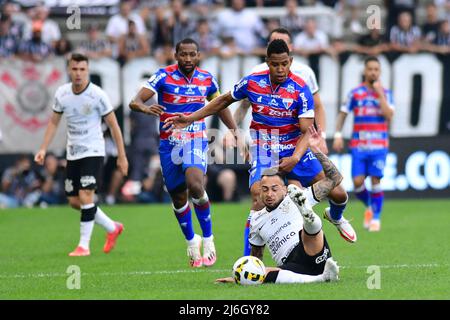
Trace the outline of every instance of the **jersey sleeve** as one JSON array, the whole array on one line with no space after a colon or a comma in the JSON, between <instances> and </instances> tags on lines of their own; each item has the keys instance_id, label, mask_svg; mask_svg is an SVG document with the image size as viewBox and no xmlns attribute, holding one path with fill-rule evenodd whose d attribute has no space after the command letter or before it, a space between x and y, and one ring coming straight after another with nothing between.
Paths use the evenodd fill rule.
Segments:
<instances>
[{"instance_id":1,"label":"jersey sleeve","mask_svg":"<svg viewBox=\"0 0 450 320\"><path fill-rule=\"evenodd\" d=\"M59 90L57 90L55 94L54 101L54 105L53 103L52 109L54 112L62 114L64 112L63 107L60 102L59 95Z\"/></svg>"},{"instance_id":2,"label":"jersey sleeve","mask_svg":"<svg viewBox=\"0 0 450 320\"><path fill-rule=\"evenodd\" d=\"M314 103L311 91L307 85L305 85L299 94L298 101L297 100L298 108L298 117L301 118L314 118Z\"/></svg>"},{"instance_id":3,"label":"jersey sleeve","mask_svg":"<svg viewBox=\"0 0 450 320\"><path fill-rule=\"evenodd\" d=\"M346 113L350 113L353 109L353 92L350 92L347 97L343 104L342 105L340 109L340 111Z\"/></svg>"},{"instance_id":4,"label":"jersey sleeve","mask_svg":"<svg viewBox=\"0 0 450 320\"><path fill-rule=\"evenodd\" d=\"M209 88L207 95L207 100L210 101L220 95L219 86L217 81L213 76L211 80L211 85Z\"/></svg>"},{"instance_id":5,"label":"jersey sleeve","mask_svg":"<svg viewBox=\"0 0 450 320\"><path fill-rule=\"evenodd\" d=\"M249 81L248 77L244 77L234 86L231 92L232 98L238 101L247 98L248 94L247 88L248 86L248 81Z\"/></svg>"},{"instance_id":6,"label":"jersey sleeve","mask_svg":"<svg viewBox=\"0 0 450 320\"><path fill-rule=\"evenodd\" d=\"M104 116L114 111L114 109L107 94L102 90L100 90L99 97L99 109L101 116Z\"/></svg>"},{"instance_id":7,"label":"jersey sleeve","mask_svg":"<svg viewBox=\"0 0 450 320\"><path fill-rule=\"evenodd\" d=\"M257 227L258 226L255 226L253 219L250 222L249 242L252 245L256 246L260 246L260 247L265 245L265 243L261 236L259 235L259 231Z\"/></svg>"},{"instance_id":8,"label":"jersey sleeve","mask_svg":"<svg viewBox=\"0 0 450 320\"><path fill-rule=\"evenodd\" d=\"M307 69L308 70L307 75L307 79L305 79L306 82L310 89L312 95L313 95L319 91L319 88L315 73L314 72L309 66Z\"/></svg>"},{"instance_id":9,"label":"jersey sleeve","mask_svg":"<svg viewBox=\"0 0 450 320\"><path fill-rule=\"evenodd\" d=\"M152 91L157 94L164 83L166 76L167 78L167 74L164 69L160 69L154 74L144 83L143 87L148 89Z\"/></svg>"}]
</instances>

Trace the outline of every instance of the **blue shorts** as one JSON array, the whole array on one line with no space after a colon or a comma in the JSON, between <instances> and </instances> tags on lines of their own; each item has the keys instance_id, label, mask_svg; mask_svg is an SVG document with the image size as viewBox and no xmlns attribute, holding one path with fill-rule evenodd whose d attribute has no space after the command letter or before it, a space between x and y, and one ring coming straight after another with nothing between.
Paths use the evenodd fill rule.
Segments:
<instances>
[{"instance_id":1,"label":"blue shorts","mask_svg":"<svg viewBox=\"0 0 450 320\"><path fill-rule=\"evenodd\" d=\"M387 150L364 152L366 151L351 150L352 158L352 177L363 176L370 176L382 178L385 173L383 173L386 161L387 154Z\"/></svg>"},{"instance_id":2,"label":"blue shorts","mask_svg":"<svg viewBox=\"0 0 450 320\"><path fill-rule=\"evenodd\" d=\"M306 187L310 185L312 180L323 170L321 164L310 150L308 149L301 159L291 172L286 175L286 179L291 179L299 181L302 185L302 186ZM249 171L250 174L249 179L249 188L256 182L261 180L261 176L264 170L271 167L279 165L279 161L275 160L267 160L268 158L261 159L258 155L252 163L252 166ZM279 160L285 157L288 157L292 155L292 151L290 154L280 155Z\"/></svg>"},{"instance_id":3,"label":"blue shorts","mask_svg":"<svg viewBox=\"0 0 450 320\"><path fill-rule=\"evenodd\" d=\"M178 145L174 146L166 144L160 144L159 150L163 179L169 193L180 188L185 189L186 185L185 172L187 168L194 167L199 168L205 175L207 170L207 163L208 141L201 139L196 139L182 145Z\"/></svg>"}]
</instances>

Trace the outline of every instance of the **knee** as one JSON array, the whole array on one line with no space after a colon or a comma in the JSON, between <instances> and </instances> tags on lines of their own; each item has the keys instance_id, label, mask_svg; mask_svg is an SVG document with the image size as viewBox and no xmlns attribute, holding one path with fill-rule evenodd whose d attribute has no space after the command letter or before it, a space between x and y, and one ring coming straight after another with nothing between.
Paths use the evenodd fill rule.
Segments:
<instances>
[{"instance_id":1,"label":"knee","mask_svg":"<svg viewBox=\"0 0 450 320\"><path fill-rule=\"evenodd\" d=\"M195 179L197 180L188 181L187 183L187 187L191 195L196 198L201 198L199 197L203 196L204 190L203 182L204 181L200 180Z\"/></svg>"},{"instance_id":2,"label":"knee","mask_svg":"<svg viewBox=\"0 0 450 320\"><path fill-rule=\"evenodd\" d=\"M81 209L80 204L80 202L78 198L73 198L72 200L72 198L68 200L69 204L72 208L76 210L80 210Z\"/></svg>"},{"instance_id":3,"label":"knee","mask_svg":"<svg viewBox=\"0 0 450 320\"><path fill-rule=\"evenodd\" d=\"M340 185L336 187L330 192L329 197L332 200L336 203L343 203L347 201L348 199L348 195L344 188Z\"/></svg>"}]
</instances>

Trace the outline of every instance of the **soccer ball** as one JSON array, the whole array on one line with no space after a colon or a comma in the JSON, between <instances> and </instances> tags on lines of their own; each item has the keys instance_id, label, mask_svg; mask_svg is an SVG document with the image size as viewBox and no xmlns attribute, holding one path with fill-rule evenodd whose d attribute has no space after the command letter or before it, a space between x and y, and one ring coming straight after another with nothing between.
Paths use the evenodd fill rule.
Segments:
<instances>
[{"instance_id":1,"label":"soccer ball","mask_svg":"<svg viewBox=\"0 0 450 320\"><path fill-rule=\"evenodd\" d=\"M236 261L233 266L233 272L232 276L237 284L246 285L258 285L263 283L265 276L265 267L262 261L256 257L252 256L243 256Z\"/></svg>"}]
</instances>

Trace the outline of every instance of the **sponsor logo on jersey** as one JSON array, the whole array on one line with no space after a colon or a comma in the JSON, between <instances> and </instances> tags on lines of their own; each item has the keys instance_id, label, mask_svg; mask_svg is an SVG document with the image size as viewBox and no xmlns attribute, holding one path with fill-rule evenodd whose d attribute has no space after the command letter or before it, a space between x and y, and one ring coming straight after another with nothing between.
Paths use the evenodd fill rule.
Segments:
<instances>
[{"instance_id":1,"label":"sponsor logo on jersey","mask_svg":"<svg viewBox=\"0 0 450 320\"><path fill-rule=\"evenodd\" d=\"M262 96L259 96L257 100L258 103L261 103L262 101Z\"/></svg>"},{"instance_id":2,"label":"sponsor logo on jersey","mask_svg":"<svg viewBox=\"0 0 450 320\"><path fill-rule=\"evenodd\" d=\"M291 84L290 83L286 89L286 91L290 93L294 93L295 91L295 89L293 85Z\"/></svg>"},{"instance_id":3,"label":"sponsor logo on jersey","mask_svg":"<svg viewBox=\"0 0 450 320\"><path fill-rule=\"evenodd\" d=\"M241 81L236 85L236 90L234 91L238 91L239 90L248 83L248 79L247 81L246 79Z\"/></svg>"},{"instance_id":4,"label":"sponsor logo on jersey","mask_svg":"<svg viewBox=\"0 0 450 320\"><path fill-rule=\"evenodd\" d=\"M200 74L198 74L197 77L200 81L203 81L205 79L204 75Z\"/></svg>"},{"instance_id":5,"label":"sponsor logo on jersey","mask_svg":"<svg viewBox=\"0 0 450 320\"><path fill-rule=\"evenodd\" d=\"M80 181L80 183L82 187L86 187L90 185L94 185L96 184L96 180L94 176L81 176Z\"/></svg>"},{"instance_id":6,"label":"sponsor logo on jersey","mask_svg":"<svg viewBox=\"0 0 450 320\"><path fill-rule=\"evenodd\" d=\"M274 106L278 106L278 104L276 100L274 99L272 99L269 104L270 105Z\"/></svg>"},{"instance_id":7,"label":"sponsor logo on jersey","mask_svg":"<svg viewBox=\"0 0 450 320\"><path fill-rule=\"evenodd\" d=\"M268 84L266 80L265 79L261 79L258 83L258 86L262 88L264 88L268 86Z\"/></svg>"},{"instance_id":8,"label":"sponsor logo on jersey","mask_svg":"<svg viewBox=\"0 0 450 320\"><path fill-rule=\"evenodd\" d=\"M178 94L180 89L181 88L177 87L174 89L174 93Z\"/></svg>"},{"instance_id":9,"label":"sponsor logo on jersey","mask_svg":"<svg viewBox=\"0 0 450 320\"><path fill-rule=\"evenodd\" d=\"M186 92L185 90L185 94L194 95L195 93L190 86Z\"/></svg>"},{"instance_id":10,"label":"sponsor logo on jersey","mask_svg":"<svg viewBox=\"0 0 450 320\"><path fill-rule=\"evenodd\" d=\"M173 74L172 77L172 78L177 81L181 79L180 78L177 74Z\"/></svg>"},{"instance_id":11,"label":"sponsor logo on jersey","mask_svg":"<svg viewBox=\"0 0 450 320\"><path fill-rule=\"evenodd\" d=\"M167 74L165 73L160 73L159 75L153 74L155 75L152 75L148 82L149 82L151 86L156 86L157 83L163 78L167 76Z\"/></svg>"}]
</instances>

